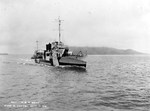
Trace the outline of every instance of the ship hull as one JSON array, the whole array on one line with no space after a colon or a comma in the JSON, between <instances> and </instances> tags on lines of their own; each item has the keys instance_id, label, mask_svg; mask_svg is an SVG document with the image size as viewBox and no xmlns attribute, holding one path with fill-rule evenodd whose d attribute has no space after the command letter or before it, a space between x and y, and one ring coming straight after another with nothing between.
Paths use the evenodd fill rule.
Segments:
<instances>
[{"instance_id":1,"label":"ship hull","mask_svg":"<svg viewBox=\"0 0 150 111\"><path fill-rule=\"evenodd\" d=\"M86 67L86 62L82 60L76 59L78 58L70 57L63 57L58 60L59 66L65 66L70 65L68 66L73 66ZM42 59L35 59L35 62L38 63L44 64L48 65L55 66L55 63L54 65L53 60L50 61Z\"/></svg>"},{"instance_id":2,"label":"ship hull","mask_svg":"<svg viewBox=\"0 0 150 111\"><path fill-rule=\"evenodd\" d=\"M80 66L86 67L86 62L75 58L69 57L62 57L59 61L59 65L67 65Z\"/></svg>"}]
</instances>

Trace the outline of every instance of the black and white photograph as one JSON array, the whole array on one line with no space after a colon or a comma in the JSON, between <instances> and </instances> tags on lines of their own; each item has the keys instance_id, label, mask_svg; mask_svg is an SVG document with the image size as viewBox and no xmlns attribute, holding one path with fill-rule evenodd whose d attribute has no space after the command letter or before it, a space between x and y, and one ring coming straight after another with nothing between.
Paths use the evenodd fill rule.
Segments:
<instances>
[{"instance_id":1,"label":"black and white photograph","mask_svg":"<svg viewBox=\"0 0 150 111\"><path fill-rule=\"evenodd\" d=\"M0 0L0 111L150 111L150 0Z\"/></svg>"}]
</instances>

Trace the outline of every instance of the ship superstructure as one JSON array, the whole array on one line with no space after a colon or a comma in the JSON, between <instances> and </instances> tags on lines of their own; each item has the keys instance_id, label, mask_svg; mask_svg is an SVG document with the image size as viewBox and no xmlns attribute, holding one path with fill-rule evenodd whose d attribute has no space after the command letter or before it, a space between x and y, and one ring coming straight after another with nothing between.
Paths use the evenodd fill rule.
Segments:
<instances>
[{"instance_id":1,"label":"ship superstructure","mask_svg":"<svg viewBox=\"0 0 150 111\"><path fill-rule=\"evenodd\" d=\"M49 64L53 66L58 66L62 65L67 66L65 65L75 66L79 66L86 67L86 61L81 60L84 56L82 52L80 51L77 55L73 54L73 52L69 50L69 47L63 44L60 39L61 39L61 30L60 32L61 22L63 20L58 19L59 25L59 41L57 41L46 44L46 50L41 51L37 49L35 52L34 56L31 58L36 60L34 61L37 63L44 63ZM38 45L37 43L37 47L38 49Z\"/></svg>"}]
</instances>

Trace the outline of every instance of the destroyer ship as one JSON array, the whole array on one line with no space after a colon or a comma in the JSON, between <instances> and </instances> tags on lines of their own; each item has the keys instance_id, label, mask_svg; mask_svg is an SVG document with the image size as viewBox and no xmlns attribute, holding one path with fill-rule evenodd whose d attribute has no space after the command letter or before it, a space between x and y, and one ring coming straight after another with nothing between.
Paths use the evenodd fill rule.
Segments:
<instances>
[{"instance_id":1,"label":"destroyer ship","mask_svg":"<svg viewBox=\"0 0 150 111\"><path fill-rule=\"evenodd\" d=\"M61 32L60 29L62 20L58 19L59 27L59 41L57 41L46 44L46 50L38 50L38 40L37 43L37 49L34 54L34 55L30 58L35 60L35 63L41 63L53 66L76 66L86 68L86 61L82 60L87 56L87 54L83 54L82 51L80 51L76 54L73 54L73 52L69 50L69 47L63 44L64 43L60 41L61 36Z\"/></svg>"}]
</instances>

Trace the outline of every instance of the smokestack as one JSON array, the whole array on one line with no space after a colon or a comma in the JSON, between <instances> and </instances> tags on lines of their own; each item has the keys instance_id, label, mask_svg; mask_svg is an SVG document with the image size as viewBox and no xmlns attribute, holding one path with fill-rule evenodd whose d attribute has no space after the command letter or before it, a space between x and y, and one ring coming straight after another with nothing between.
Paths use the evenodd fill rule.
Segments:
<instances>
[{"instance_id":1,"label":"smokestack","mask_svg":"<svg viewBox=\"0 0 150 111\"><path fill-rule=\"evenodd\" d=\"M50 44L46 44L46 50L49 51L51 50L51 44L49 43Z\"/></svg>"}]
</instances>

